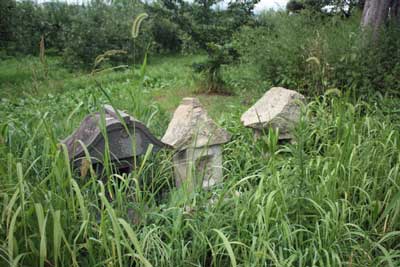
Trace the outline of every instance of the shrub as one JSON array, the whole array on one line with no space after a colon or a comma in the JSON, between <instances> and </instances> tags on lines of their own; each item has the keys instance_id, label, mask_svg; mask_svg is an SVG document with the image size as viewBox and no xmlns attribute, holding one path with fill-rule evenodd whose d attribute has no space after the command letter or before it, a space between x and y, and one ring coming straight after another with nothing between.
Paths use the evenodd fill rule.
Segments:
<instances>
[{"instance_id":1,"label":"shrub","mask_svg":"<svg viewBox=\"0 0 400 267\"><path fill-rule=\"evenodd\" d=\"M13 52L21 53L26 54L39 54L39 43L41 36L47 33L49 29L49 24L45 18L43 10L41 7L29 1L23 1L16 4L16 8L13 13L12 18L13 22L12 29L13 34L12 39L12 48Z\"/></svg>"},{"instance_id":2,"label":"shrub","mask_svg":"<svg viewBox=\"0 0 400 267\"><path fill-rule=\"evenodd\" d=\"M262 77L274 85L297 89L308 94L318 94L330 88L352 89L361 94L386 88L391 88L398 91L399 83L395 73L399 68L399 51L400 43L397 37L399 29L392 27L384 33L380 41L369 46L363 44L359 27L359 14L346 19L336 16L312 16L309 11L305 10L297 14L289 14L282 12L273 12L265 13L258 18L258 26L254 28L244 27L235 35L233 43L234 47L240 53L242 63L255 64Z\"/></svg>"},{"instance_id":3,"label":"shrub","mask_svg":"<svg viewBox=\"0 0 400 267\"><path fill-rule=\"evenodd\" d=\"M80 67L91 69L97 56L111 50L123 50L127 51L127 56L110 58L110 64L116 64L132 62L140 60L151 43L153 51L159 53L180 51L182 42L180 37L183 33L181 29L167 17L158 17L156 13L152 14L150 19L143 24L143 29L138 37L133 42L130 33L133 20L137 15L145 10L145 6L141 3L117 2L110 4L100 1L93 1L87 5L77 5L55 2L38 4L31 1L16 2L12 0L8 0L0 4L1 17L0 22L0 30L1 36L0 47L5 48L8 54L29 54L37 55L39 51L39 42L43 36L46 49L63 56L64 63L71 67Z\"/></svg>"},{"instance_id":4,"label":"shrub","mask_svg":"<svg viewBox=\"0 0 400 267\"><path fill-rule=\"evenodd\" d=\"M0 3L0 15L1 13L0 20L0 48L7 48L12 38L12 16L15 11L15 2L11 0L2 0Z\"/></svg>"},{"instance_id":5,"label":"shrub","mask_svg":"<svg viewBox=\"0 0 400 267\"><path fill-rule=\"evenodd\" d=\"M152 17L150 24L150 29L155 45L154 49L159 53L172 52L179 52L181 49L182 39L181 41L180 35L179 26L172 22L168 19L164 18Z\"/></svg>"},{"instance_id":6,"label":"shrub","mask_svg":"<svg viewBox=\"0 0 400 267\"><path fill-rule=\"evenodd\" d=\"M73 17L73 22L70 31L67 35L66 47L63 56L65 62L70 65L84 67L88 68L92 67L94 61L97 56L109 50L126 50L128 53L122 57L113 57L111 63L131 62L142 57L146 48L151 41L151 36L147 30L143 30L138 37L133 41L131 35L131 29L133 20L137 14L141 13L139 8L129 5L107 5L100 2L97 2L83 9ZM146 27L146 22L142 26Z\"/></svg>"},{"instance_id":7,"label":"shrub","mask_svg":"<svg viewBox=\"0 0 400 267\"><path fill-rule=\"evenodd\" d=\"M226 84L222 77L222 66L233 62L236 57L236 51L232 48L230 44L224 45L218 45L214 43L209 43L207 48L208 52L208 58L204 61L197 63L193 64L193 68L195 72L201 73L201 79L199 88L199 92L209 93L226 94L230 94L233 92L226 88Z\"/></svg>"}]
</instances>

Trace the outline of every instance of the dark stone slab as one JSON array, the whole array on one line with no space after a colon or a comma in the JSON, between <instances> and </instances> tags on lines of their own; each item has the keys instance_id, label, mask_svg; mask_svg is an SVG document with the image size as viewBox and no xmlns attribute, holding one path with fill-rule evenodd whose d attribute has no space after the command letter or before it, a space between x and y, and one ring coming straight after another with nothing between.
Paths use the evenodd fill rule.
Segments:
<instances>
[{"instance_id":1,"label":"dark stone slab","mask_svg":"<svg viewBox=\"0 0 400 267\"><path fill-rule=\"evenodd\" d=\"M79 167L85 157L85 146L89 153L92 164L103 163L107 144L109 148L111 161L115 163L120 168L130 168L134 157L145 154L150 144L154 145L152 151L156 152L163 148L170 148L170 146L162 142L152 135L148 129L144 124L133 117L120 110L115 110L109 105L105 105L103 114L98 112L91 114L84 118L80 125L72 134L61 142L66 145L69 157L75 167Z\"/></svg>"}]
</instances>

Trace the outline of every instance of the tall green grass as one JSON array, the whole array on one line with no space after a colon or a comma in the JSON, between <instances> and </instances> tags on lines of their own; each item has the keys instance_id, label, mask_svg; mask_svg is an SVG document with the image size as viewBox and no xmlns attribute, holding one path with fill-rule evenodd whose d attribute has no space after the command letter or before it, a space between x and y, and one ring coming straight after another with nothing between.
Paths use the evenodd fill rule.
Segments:
<instances>
[{"instance_id":1,"label":"tall green grass","mask_svg":"<svg viewBox=\"0 0 400 267\"><path fill-rule=\"evenodd\" d=\"M101 179L91 170L85 179L72 170L67 156L58 148L58 142L72 131L86 114L100 109L108 100L94 85L86 89L67 91L60 94L1 101L0 111L0 266L264 266L400 266L400 168L399 119L394 107L397 100L377 99L373 102L351 101L345 96L330 93L324 96L310 100L296 129L296 143L279 145L273 132L263 139L254 140L251 131L242 127L239 118L246 107L238 104L229 107L229 112L216 116L216 120L232 134L232 141L224 146L224 183L208 191L195 191L189 194L173 187L173 172L170 153L165 151L142 157L138 168L130 174L113 174L111 165L107 179ZM103 88L118 108L124 109L146 123L157 137L161 137L168 123L169 114L152 99L150 92L159 88L137 87L130 81L106 84Z\"/></svg>"}]
</instances>

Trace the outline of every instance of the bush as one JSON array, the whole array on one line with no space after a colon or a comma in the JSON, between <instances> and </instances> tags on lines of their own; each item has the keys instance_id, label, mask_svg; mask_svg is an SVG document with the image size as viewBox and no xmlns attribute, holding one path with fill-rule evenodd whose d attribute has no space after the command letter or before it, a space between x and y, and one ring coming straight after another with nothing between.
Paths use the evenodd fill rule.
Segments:
<instances>
[{"instance_id":1,"label":"bush","mask_svg":"<svg viewBox=\"0 0 400 267\"><path fill-rule=\"evenodd\" d=\"M243 27L239 33L235 35L233 44L241 56L241 62L255 65L264 79L277 86L282 86L299 90L307 94L318 94L329 88L352 89L361 94L386 88L399 89L399 83L395 73L399 68L399 52L398 30L390 29L384 33L381 40L373 45L365 46L362 41L359 25L360 18L358 14L346 19L336 16L317 16L305 10L297 14L289 14L282 12L273 12L265 13L259 17L258 26L254 28Z\"/></svg>"},{"instance_id":2,"label":"bush","mask_svg":"<svg viewBox=\"0 0 400 267\"><path fill-rule=\"evenodd\" d=\"M103 1L94 1L86 6L54 2L39 4L29 1L16 2L12 0L0 3L0 10L3 15L0 20L0 28L1 36L0 47L5 48L8 54L28 54L39 55L39 43L43 35L45 41L46 53L50 50L63 57L64 63L71 67L80 67L91 69L97 56L109 50L126 50L127 56L109 58L112 64L130 63L142 58L146 49L154 41L153 49L158 52L171 51L180 51L179 27L167 19L149 19L143 24L139 37L133 41L131 37L131 30L133 21L136 16L144 11L144 5L140 3L126 3L120 2L106 5Z\"/></svg>"},{"instance_id":3,"label":"bush","mask_svg":"<svg viewBox=\"0 0 400 267\"><path fill-rule=\"evenodd\" d=\"M180 36L179 26L169 20L165 18L153 17L150 23L150 30L153 38L156 45L155 45L154 49L156 49L157 53L174 52L178 52L181 50L181 46L182 42Z\"/></svg>"},{"instance_id":4,"label":"bush","mask_svg":"<svg viewBox=\"0 0 400 267\"><path fill-rule=\"evenodd\" d=\"M57 54L63 51L68 40L68 36L67 35L73 25L73 16L78 13L79 13L83 6L72 5L64 3L56 2L50 2L43 5L44 10L43 14L49 26L50 26L48 31L45 36L46 44L47 47L56 49Z\"/></svg>"},{"instance_id":5,"label":"bush","mask_svg":"<svg viewBox=\"0 0 400 267\"><path fill-rule=\"evenodd\" d=\"M12 15L12 36L10 41L13 52L27 54L39 54L39 43L42 35L44 35L49 29L49 25L46 19L42 8L39 6L29 1L23 1L18 3Z\"/></svg>"},{"instance_id":6,"label":"bush","mask_svg":"<svg viewBox=\"0 0 400 267\"><path fill-rule=\"evenodd\" d=\"M134 6L130 6L108 5L98 2L83 9L71 19L73 19L72 27L67 35L67 40L63 57L65 62L70 65L89 68L93 66L93 62L97 56L109 50L126 50L128 53L122 57L113 57L112 63L118 64L131 62L142 57L146 49L151 42L151 34L148 33L148 29L142 30L138 38L132 41L131 32L132 24L135 17L141 10ZM142 24L146 29L146 22Z\"/></svg>"},{"instance_id":7,"label":"bush","mask_svg":"<svg viewBox=\"0 0 400 267\"><path fill-rule=\"evenodd\" d=\"M1 13L0 20L0 48L7 48L12 38L12 17L13 13L15 10L15 2L12 0L3 0L1 1L0 2L0 15Z\"/></svg>"}]
</instances>

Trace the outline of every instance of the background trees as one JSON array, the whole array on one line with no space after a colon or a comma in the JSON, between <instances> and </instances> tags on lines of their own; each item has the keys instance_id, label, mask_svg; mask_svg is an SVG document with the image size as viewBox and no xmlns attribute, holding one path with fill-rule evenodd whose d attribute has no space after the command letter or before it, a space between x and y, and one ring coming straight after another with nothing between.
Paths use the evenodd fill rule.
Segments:
<instances>
[{"instance_id":1,"label":"background trees","mask_svg":"<svg viewBox=\"0 0 400 267\"><path fill-rule=\"evenodd\" d=\"M202 54L207 55L193 65L193 70L200 73L199 89L204 92L231 93L230 77L224 77L224 69L239 64L256 71L251 79L260 79L270 84L296 88L304 92L320 92L329 88L351 88L360 92L382 90L396 92L399 85L400 54L399 0L372 1L354 0L295 0L288 3L288 11L276 11L254 14L254 8L259 0L231 1L224 9L218 8L219 0L198 0L191 2L180 0L160 0L149 3L130 1L93 1L86 5L69 5L55 2L38 5L28 1L4 0L0 5L2 15L0 21L0 56L11 55L38 55L41 37L45 42L45 53L61 57L65 67L92 69L96 57L111 49L125 51L124 55L112 55L106 63L112 65L129 65L141 60L145 53L156 55L169 53ZM139 37L133 41L130 34L132 23L137 14L145 12L150 16L143 24ZM364 36L372 31L374 42Z\"/></svg>"},{"instance_id":2,"label":"background trees","mask_svg":"<svg viewBox=\"0 0 400 267\"><path fill-rule=\"evenodd\" d=\"M0 20L0 47L7 48L8 48L9 44L9 42L12 38L12 15L14 11L15 7L15 2L12 0L5 0L0 2L0 15L1 13Z\"/></svg>"},{"instance_id":3,"label":"background trees","mask_svg":"<svg viewBox=\"0 0 400 267\"><path fill-rule=\"evenodd\" d=\"M63 53L64 62L71 65L88 68L92 68L95 58L99 55L109 50L122 50L127 52L123 56L113 55L108 62L111 64L122 64L133 63L135 59L142 58L148 45L152 43L153 39L147 25L143 23L144 28L138 38L133 41L131 37L131 29L133 21L136 16L144 11L143 5L131 4L120 4L108 5L100 1L85 7L79 7L77 12L69 17L72 20L71 27L67 29L65 46Z\"/></svg>"}]
</instances>

